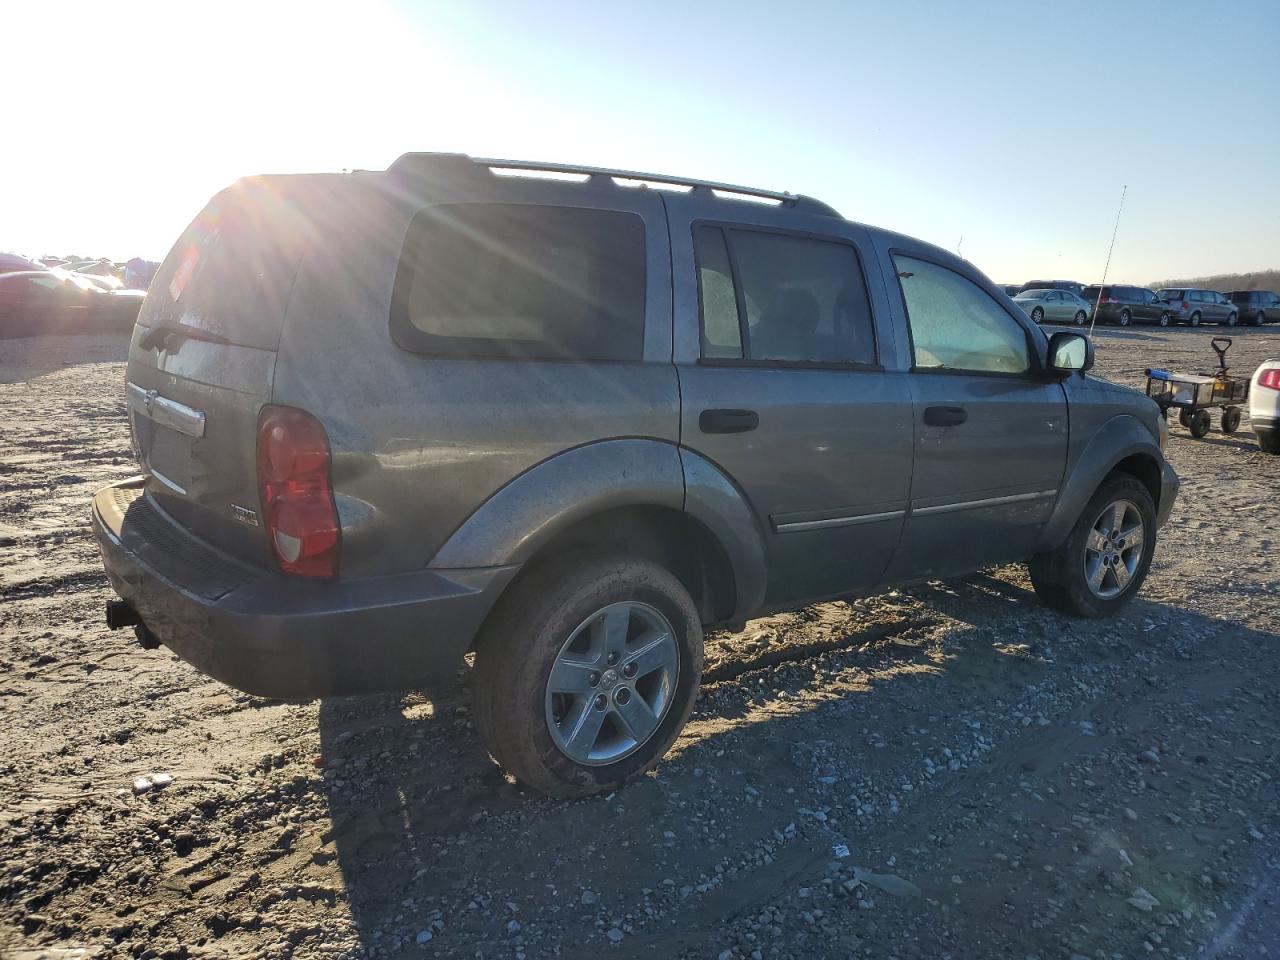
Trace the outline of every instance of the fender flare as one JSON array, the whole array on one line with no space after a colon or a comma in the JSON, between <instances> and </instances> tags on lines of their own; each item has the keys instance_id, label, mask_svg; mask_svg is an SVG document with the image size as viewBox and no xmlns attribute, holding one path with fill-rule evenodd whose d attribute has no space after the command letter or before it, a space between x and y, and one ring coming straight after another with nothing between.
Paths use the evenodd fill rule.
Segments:
<instances>
[{"instance_id":1,"label":"fender flare","mask_svg":"<svg viewBox=\"0 0 1280 960\"><path fill-rule=\"evenodd\" d=\"M1042 532L1036 552L1054 549L1065 540L1087 504L1106 476L1122 461L1136 454L1147 456L1158 466L1163 463L1163 455L1150 432L1137 417L1126 413L1110 418L1092 437L1070 467L1050 518ZM1154 495L1159 513L1161 491L1157 490Z\"/></svg>"},{"instance_id":2,"label":"fender flare","mask_svg":"<svg viewBox=\"0 0 1280 960\"><path fill-rule=\"evenodd\" d=\"M569 449L531 467L489 497L453 532L428 564L429 568L446 569L501 566L525 562L560 532L591 515L615 508L648 504L682 510L684 499L684 483L677 447L671 442L641 437L600 441Z\"/></svg>"},{"instance_id":3,"label":"fender flare","mask_svg":"<svg viewBox=\"0 0 1280 960\"><path fill-rule=\"evenodd\" d=\"M630 438L595 442L560 453L530 468L491 496L454 531L427 565L432 569L448 569L509 566L524 563L560 533L591 516L612 509L633 506L660 506L685 513L704 527L722 546L734 577L735 600L733 620L743 619L763 607L767 573L765 541L756 516L743 494L719 468L701 456L662 439Z\"/></svg>"},{"instance_id":4,"label":"fender flare","mask_svg":"<svg viewBox=\"0 0 1280 960\"><path fill-rule=\"evenodd\" d=\"M735 589L734 621L744 620L763 608L766 594L768 564L765 538L756 514L745 495L717 465L683 446L680 451L686 486L685 510L717 539L724 549L733 572Z\"/></svg>"}]
</instances>

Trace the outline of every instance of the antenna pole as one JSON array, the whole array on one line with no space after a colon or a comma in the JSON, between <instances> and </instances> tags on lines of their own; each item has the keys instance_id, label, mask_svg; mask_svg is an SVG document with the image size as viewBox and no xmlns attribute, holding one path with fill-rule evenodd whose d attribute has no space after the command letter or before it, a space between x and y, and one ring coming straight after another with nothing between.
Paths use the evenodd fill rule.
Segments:
<instances>
[{"instance_id":1,"label":"antenna pole","mask_svg":"<svg viewBox=\"0 0 1280 960\"><path fill-rule=\"evenodd\" d=\"M1112 236L1104 268L1102 280L1100 284L1090 325L1089 336L1092 337L1108 272L1119 224L1127 189L1127 183L1123 187Z\"/></svg>"}]
</instances>

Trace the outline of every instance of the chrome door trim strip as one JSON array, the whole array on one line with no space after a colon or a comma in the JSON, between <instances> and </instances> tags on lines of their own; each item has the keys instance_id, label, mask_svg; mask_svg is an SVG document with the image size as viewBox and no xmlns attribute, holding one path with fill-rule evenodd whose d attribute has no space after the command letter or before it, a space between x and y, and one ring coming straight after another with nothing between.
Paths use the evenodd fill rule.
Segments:
<instances>
[{"instance_id":1,"label":"chrome door trim strip","mask_svg":"<svg viewBox=\"0 0 1280 960\"><path fill-rule=\"evenodd\" d=\"M147 417L153 421L195 439L201 439L205 433L206 416L203 412L181 403L159 395L156 391L145 389L129 381L126 385L127 404L138 413Z\"/></svg>"},{"instance_id":2,"label":"chrome door trim strip","mask_svg":"<svg viewBox=\"0 0 1280 960\"><path fill-rule=\"evenodd\" d=\"M1051 490L1010 495L958 502L919 508L915 508L911 511L913 515L934 515L1042 499L1055 496L1059 491L1055 488Z\"/></svg>"},{"instance_id":3,"label":"chrome door trim strip","mask_svg":"<svg viewBox=\"0 0 1280 960\"><path fill-rule=\"evenodd\" d=\"M151 476L165 486L182 496L186 496L188 491L184 488L160 472L153 468L149 468Z\"/></svg>"},{"instance_id":4,"label":"chrome door trim strip","mask_svg":"<svg viewBox=\"0 0 1280 960\"><path fill-rule=\"evenodd\" d=\"M904 517L906 510L895 510L885 512L853 516L837 517L808 521L802 521L782 523L774 523L775 531L779 533L784 533L863 524Z\"/></svg>"}]
</instances>

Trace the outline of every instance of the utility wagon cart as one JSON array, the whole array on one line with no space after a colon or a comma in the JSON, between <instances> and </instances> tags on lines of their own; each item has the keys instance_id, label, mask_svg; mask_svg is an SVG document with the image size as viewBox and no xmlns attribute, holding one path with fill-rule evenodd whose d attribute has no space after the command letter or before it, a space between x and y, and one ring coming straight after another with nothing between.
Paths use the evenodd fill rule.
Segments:
<instances>
[{"instance_id":1,"label":"utility wagon cart","mask_svg":"<svg viewBox=\"0 0 1280 960\"><path fill-rule=\"evenodd\" d=\"M1250 378L1230 376L1225 356L1232 343L1231 337L1216 337L1210 343L1218 358L1219 370L1211 374L1182 374L1160 369L1147 368L1147 395L1157 403L1166 419L1171 408L1177 408L1180 422L1195 438L1203 438L1211 427L1210 408L1221 407L1220 427L1224 433L1233 433L1238 428L1241 417L1240 404L1248 399Z\"/></svg>"}]
</instances>

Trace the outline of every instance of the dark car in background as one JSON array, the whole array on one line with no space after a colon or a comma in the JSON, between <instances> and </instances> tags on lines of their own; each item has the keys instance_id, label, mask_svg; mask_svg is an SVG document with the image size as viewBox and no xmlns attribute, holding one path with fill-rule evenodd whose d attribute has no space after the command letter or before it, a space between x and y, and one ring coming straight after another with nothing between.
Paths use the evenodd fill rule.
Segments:
<instances>
[{"instance_id":1,"label":"dark car in background","mask_svg":"<svg viewBox=\"0 0 1280 960\"><path fill-rule=\"evenodd\" d=\"M1231 291L1224 295L1237 310L1240 322L1258 326L1264 323L1280 321L1280 296L1271 291L1253 290Z\"/></svg>"},{"instance_id":2,"label":"dark car in background","mask_svg":"<svg viewBox=\"0 0 1280 960\"><path fill-rule=\"evenodd\" d=\"M20 255L9 253L0 253L0 274L22 271L30 271L42 269L39 264L35 264Z\"/></svg>"},{"instance_id":3,"label":"dark car in background","mask_svg":"<svg viewBox=\"0 0 1280 960\"><path fill-rule=\"evenodd\" d=\"M1079 297L1086 286L1076 281L1056 280L1033 280L1020 285L1018 293L1034 290L1046 289L1057 290L1067 290Z\"/></svg>"},{"instance_id":4,"label":"dark car in background","mask_svg":"<svg viewBox=\"0 0 1280 960\"><path fill-rule=\"evenodd\" d=\"M1091 305L1095 322L1099 322L1127 326L1135 322L1145 322L1168 326L1174 315L1170 306L1149 289L1130 285L1112 284L1108 285L1092 285L1084 288L1080 296Z\"/></svg>"},{"instance_id":5,"label":"dark car in background","mask_svg":"<svg viewBox=\"0 0 1280 960\"><path fill-rule=\"evenodd\" d=\"M1211 322L1231 326L1235 326L1239 314L1237 308L1222 294L1215 291L1199 288L1164 288L1157 292L1158 297L1173 309L1175 319L1196 327L1202 322Z\"/></svg>"},{"instance_id":6,"label":"dark car in background","mask_svg":"<svg viewBox=\"0 0 1280 960\"><path fill-rule=\"evenodd\" d=\"M48 270L15 272L0 274L0 338L100 332L128 332L133 326L145 295L142 291L116 290L106 292L86 280L70 276L60 276Z\"/></svg>"}]
</instances>

